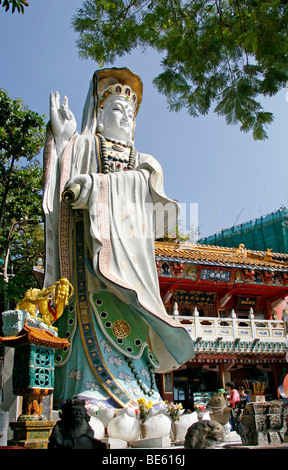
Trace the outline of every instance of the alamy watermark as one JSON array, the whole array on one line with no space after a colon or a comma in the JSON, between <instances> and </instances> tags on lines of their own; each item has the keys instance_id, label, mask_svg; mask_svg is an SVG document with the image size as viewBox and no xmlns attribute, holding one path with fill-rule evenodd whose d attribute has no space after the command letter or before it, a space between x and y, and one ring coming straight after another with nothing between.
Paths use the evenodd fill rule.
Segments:
<instances>
[{"instance_id":1,"label":"alamy watermark","mask_svg":"<svg viewBox=\"0 0 288 470\"><path fill-rule=\"evenodd\" d=\"M197 243L199 233L198 216L198 203L176 203L172 201L167 203L157 202L138 203L136 202L124 202L120 198L112 201L109 205L98 202L90 207L90 214L91 220L97 223L96 220L103 226L100 221L109 220L109 224L104 224L106 229L100 231L105 238L134 239L156 238L157 239L188 241L191 243Z\"/></svg>"}]
</instances>

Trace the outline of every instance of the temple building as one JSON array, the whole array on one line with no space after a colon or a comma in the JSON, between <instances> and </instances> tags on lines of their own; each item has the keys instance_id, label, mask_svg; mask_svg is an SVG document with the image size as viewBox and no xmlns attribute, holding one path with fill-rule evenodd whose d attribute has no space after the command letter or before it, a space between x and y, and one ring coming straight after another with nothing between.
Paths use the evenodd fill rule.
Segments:
<instances>
[{"instance_id":1,"label":"temple building","mask_svg":"<svg viewBox=\"0 0 288 470\"><path fill-rule=\"evenodd\" d=\"M163 375L159 381L161 391L164 399L182 402L185 409L193 409L193 404L196 397L208 398L210 393L224 387L228 380L234 381L236 386L243 385L253 391L253 384L264 383L266 399L277 398L279 383L287 367L286 355L288 350L287 335L286 298L288 294L288 254L276 253L269 249L265 251L249 250L242 243L236 248L180 243L156 242L155 253L161 293L167 312L186 327L194 341L195 358L179 369Z\"/></svg>"}]
</instances>

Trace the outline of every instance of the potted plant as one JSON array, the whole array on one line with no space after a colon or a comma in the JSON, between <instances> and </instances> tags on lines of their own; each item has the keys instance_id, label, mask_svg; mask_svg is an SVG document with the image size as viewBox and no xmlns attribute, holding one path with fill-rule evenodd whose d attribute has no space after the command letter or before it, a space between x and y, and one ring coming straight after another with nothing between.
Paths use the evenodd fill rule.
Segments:
<instances>
[{"instance_id":1,"label":"potted plant","mask_svg":"<svg viewBox=\"0 0 288 470\"><path fill-rule=\"evenodd\" d=\"M139 417L141 434L144 439L146 435L145 424L145 423L148 418L149 412L152 407L152 402L150 401L146 402L145 398L141 398L137 400L137 401L139 408Z\"/></svg>"},{"instance_id":2,"label":"potted plant","mask_svg":"<svg viewBox=\"0 0 288 470\"><path fill-rule=\"evenodd\" d=\"M202 402L198 402L194 404L194 408L197 414L198 419L200 422L203 418L204 414L207 410L206 404Z\"/></svg>"},{"instance_id":3,"label":"potted plant","mask_svg":"<svg viewBox=\"0 0 288 470\"><path fill-rule=\"evenodd\" d=\"M171 426L172 431L174 435L174 441L177 441L179 432L178 427L178 422L182 413L183 407L181 403L177 403L169 402L171 403L166 402L167 413L171 420L172 421Z\"/></svg>"}]
</instances>

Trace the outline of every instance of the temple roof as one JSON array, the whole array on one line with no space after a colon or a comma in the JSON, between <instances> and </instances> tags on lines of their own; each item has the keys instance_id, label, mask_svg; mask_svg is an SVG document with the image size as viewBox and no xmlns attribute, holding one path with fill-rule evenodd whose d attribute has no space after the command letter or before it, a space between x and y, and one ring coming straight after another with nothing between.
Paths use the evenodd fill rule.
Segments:
<instances>
[{"instance_id":1,"label":"temple roof","mask_svg":"<svg viewBox=\"0 0 288 470\"><path fill-rule=\"evenodd\" d=\"M274 271L288 271L288 254L284 253L273 253L272 250L262 251L249 250L242 244L237 248L233 248L185 243L155 242L155 256L156 260L176 261L180 263L187 263L218 266L234 268L255 269Z\"/></svg>"},{"instance_id":2,"label":"temple roof","mask_svg":"<svg viewBox=\"0 0 288 470\"><path fill-rule=\"evenodd\" d=\"M53 349L61 349L70 345L67 339L60 338L53 335L50 331L39 328L35 328L28 326L26 323L23 328L17 335L13 336L0 337L0 341L6 346L11 347L16 347L21 345L28 344L40 345L45 347L49 347Z\"/></svg>"}]
</instances>

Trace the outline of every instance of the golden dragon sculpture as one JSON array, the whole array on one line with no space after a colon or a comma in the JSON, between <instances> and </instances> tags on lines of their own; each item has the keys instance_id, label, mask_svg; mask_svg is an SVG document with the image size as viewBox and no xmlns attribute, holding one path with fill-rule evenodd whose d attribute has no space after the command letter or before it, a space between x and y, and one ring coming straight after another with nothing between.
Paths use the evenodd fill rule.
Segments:
<instances>
[{"instance_id":1,"label":"golden dragon sculpture","mask_svg":"<svg viewBox=\"0 0 288 470\"><path fill-rule=\"evenodd\" d=\"M52 323L62 315L64 308L68 305L69 301L73 294L74 290L67 278L62 278L58 281L55 284L47 288L40 289L34 288L30 288L25 294L24 298L16 305L16 309L24 310L28 312L33 320L40 317L42 321L56 331L58 330L57 328L52 326Z\"/></svg>"}]
</instances>

